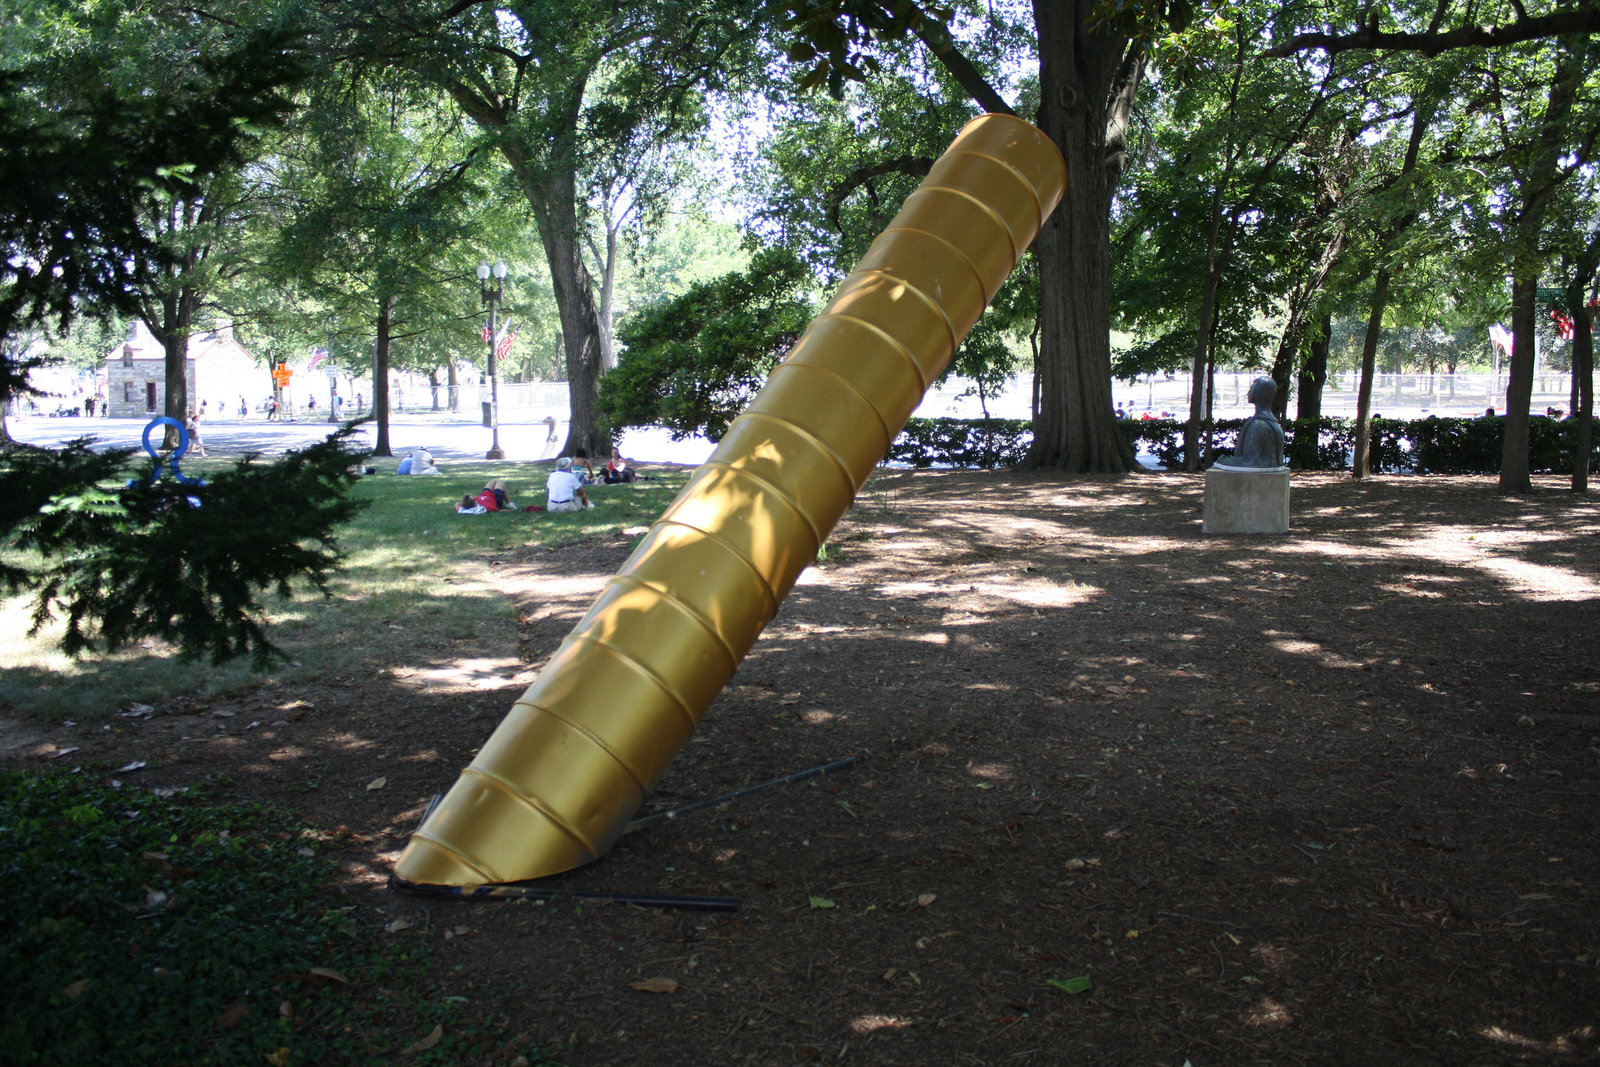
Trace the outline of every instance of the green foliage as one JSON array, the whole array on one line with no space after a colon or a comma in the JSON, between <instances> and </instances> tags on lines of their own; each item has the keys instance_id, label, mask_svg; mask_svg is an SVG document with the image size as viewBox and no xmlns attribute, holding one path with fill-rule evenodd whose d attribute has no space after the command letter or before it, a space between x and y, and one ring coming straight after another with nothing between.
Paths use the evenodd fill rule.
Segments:
<instances>
[{"instance_id":1,"label":"green foliage","mask_svg":"<svg viewBox=\"0 0 1600 1067\"><path fill-rule=\"evenodd\" d=\"M1449 474L1495 474L1501 469L1503 418L1443 418L1432 416L1416 420L1372 419L1372 473ZM1537 418L1530 420L1530 470L1536 473L1561 473L1571 471L1576 427L1574 421ZM1167 470L1183 468L1183 421L1159 420L1123 420L1118 426L1135 445L1141 444ZM1318 442L1314 464L1295 468L1328 471L1347 471L1357 429L1354 419L1323 418L1316 428ZM1209 426L1214 430L1213 449L1203 460L1207 462L1230 455L1242 420L1219 420ZM1292 420L1284 423L1287 456L1297 435L1311 432L1310 428ZM1600 462L1599 448L1590 462Z\"/></svg>"},{"instance_id":2,"label":"green foliage","mask_svg":"<svg viewBox=\"0 0 1600 1067\"><path fill-rule=\"evenodd\" d=\"M863 82L881 70L879 60L867 51L874 42L893 42L908 34L936 33L955 13L949 6L905 0L779 0L771 9L779 14L782 27L792 39L787 55L790 62L806 67L799 80L799 89L808 90L824 86L836 98L843 98L846 81Z\"/></svg>"},{"instance_id":3,"label":"green foliage","mask_svg":"<svg viewBox=\"0 0 1600 1067\"><path fill-rule=\"evenodd\" d=\"M588 487L597 508L576 513L502 513L480 516L458 516L453 507L467 489L475 492L490 478L505 480L518 505L544 504L544 466L481 461L445 463L445 477L415 478L382 473L359 479L349 492L368 505L338 533L344 561L330 580L331 599L304 588L294 599L264 598L268 634L292 659L274 663L269 676L274 684L371 678L375 666L411 661L417 657L455 657L463 647L496 648L516 626L511 604L482 573L483 560L493 555L650 525L683 486L687 471L651 471L648 478L631 484ZM27 602L20 596L0 608L0 712L42 723L72 719L84 724L108 721L134 701L157 705L181 695L203 700L258 687L264 679L243 659L215 666L203 660L183 661L161 642L137 642L115 652L71 660L60 651L58 625L29 639ZM229 465L220 458L195 465L206 474Z\"/></svg>"},{"instance_id":4,"label":"green foliage","mask_svg":"<svg viewBox=\"0 0 1600 1067\"><path fill-rule=\"evenodd\" d=\"M103 525L94 515L102 508L84 505L86 495L107 496L94 488L112 480L123 470L133 452L129 450L95 452L91 447L93 438L78 438L58 450L13 447L3 451L4 466L0 468L0 547L12 541L19 547L50 544L77 546L94 543ZM0 580L11 594L34 583L34 571L0 558ZM66 500L79 502L75 507Z\"/></svg>"},{"instance_id":5,"label":"green foliage","mask_svg":"<svg viewBox=\"0 0 1600 1067\"><path fill-rule=\"evenodd\" d=\"M1373 473L1455 474L1499 472L1504 419L1493 418L1428 418L1408 421L1374 418L1372 432ZM1022 461L1031 442L1031 425L1025 420L912 419L891 447L887 461L920 469L933 467L987 469L1014 466ZM1182 470L1184 422L1171 419L1126 419L1116 426L1134 448L1154 456L1158 464L1168 470ZM1572 470L1576 423L1535 417L1530 424L1531 469L1537 473L1561 473ZM1344 471L1354 445L1355 421L1325 417L1317 427L1318 443L1315 464L1297 469ZM1213 452L1207 455L1206 463L1230 455L1243 420L1219 420L1214 425ZM1294 422L1285 423L1286 455L1297 433L1311 432ZM1590 463L1600 465L1599 445Z\"/></svg>"},{"instance_id":6,"label":"green foliage","mask_svg":"<svg viewBox=\"0 0 1600 1067\"><path fill-rule=\"evenodd\" d=\"M513 249L524 242L514 202L491 196L463 117L434 91L390 70L352 81L325 77L311 87L303 117L273 148L263 191L272 214L255 235L261 277L241 286L235 297L257 318L285 288L316 306L314 316L294 305L272 314L258 337L248 327L242 332L260 349L284 334L329 347L337 364L347 370L372 366L374 325L383 313L393 345L387 350L390 365L425 372L457 358L483 359L472 270L485 243ZM513 257L512 279L526 273ZM518 303L514 280L508 303Z\"/></svg>"},{"instance_id":7,"label":"green foliage","mask_svg":"<svg viewBox=\"0 0 1600 1067\"><path fill-rule=\"evenodd\" d=\"M620 325L618 337L627 346L615 371L601 381L601 405L605 419L615 426L665 426L677 440L697 433L718 441L779 359L798 338L815 309L802 294L811 283L811 273L798 257L785 250L767 249L754 255L749 269L692 286L684 295L634 314Z\"/></svg>"},{"instance_id":8,"label":"green foliage","mask_svg":"<svg viewBox=\"0 0 1600 1067\"><path fill-rule=\"evenodd\" d=\"M0 965L9 980L0 1008L0 1063L46 1067L101 1063L130 1067L232 1067L239 1064L385 1065L400 1062L406 1048L436 1025L444 1025L443 1041L404 1059L421 1067L477 1062L506 1047L506 1035L477 1021L453 1018L457 1004L433 996L422 950L377 944L354 922L348 905L325 889L335 868L318 854L337 839L259 805L216 802L197 786L170 798L83 774L51 777L0 775L0 891L9 903L0 922ZM532 1062L547 1063L536 1048L527 1050Z\"/></svg>"},{"instance_id":9,"label":"green foliage","mask_svg":"<svg viewBox=\"0 0 1600 1067\"><path fill-rule=\"evenodd\" d=\"M891 446L887 460L919 469L943 467L989 469L1015 466L1025 458L1032 435L1028 420L995 419L973 420L912 418Z\"/></svg>"},{"instance_id":10,"label":"green foliage","mask_svg":"<svg viewBox=\"0 0 1600 1067\"><path fill-rule=\"evenodd\" d=\"M331 1048L293 1033L277 1006L313 987L300 985L312 966L344 968L348 942L329 921L330 903L316 892L329 871L308 846L315 842L289 820L252 805L204 806L193 795L164 800L140 789L113 789L84 776L45 778L9 775L0 778L0 892L8 903L0 920L0 971L9 977L0 1020L0 1060L13 1064L236 1064L262 1061L262 1056L286 1045L296 1050L295 1062L315 1062ZM222 1029L217 1022L236 1003L249 1010L237 1026Z\"/></svg>"},{"instance_id":11,"label":"green foliage","mask_svg":"<svg viewBox=\"0 0 1600 1067\"><path fill-rule=\"evenodd\" d=\"M162 5L87 5L33 11L9 25L0 94L0 241L9 254L0 263L0 337L30 323L52 319L61 325L89 308L130 311L143 264L166 261L166 252L145 228L139 212L145 194L184 195L220 166L239 161L247 144L264 129L280 122L290 105L283 89L303 75L298 29L263 8L222 36L198 28L216 25Z\"/></svg>"},{"instance_id":12,"label":"green foliage","mask_svg":"<svg viewBox=\"0 0 1600 1067\"><path fill-rule=\"evenodd\" d=\"M333 532L362 506L348 497L352 466L364 457L348 448L349 427L322 442L267 464L249 455L204 484L186 485L146 470L123 488L106 487L129 454L94 455L82 440L59 452L10 449L0 470L0 543L36 553L42 564L31 570L13 565L2 575L12 588L35 588L35 631L61 611L65 617L64 651L76 655L96 650L96 638L109 650L150 635L173 642L185 658L208 656L214 664L247 653L262 670L283 653L267 638L259 593L269 589L286 598L299 582L326 593L328 578L341 560Z\"/></svg>"}]
</instances>

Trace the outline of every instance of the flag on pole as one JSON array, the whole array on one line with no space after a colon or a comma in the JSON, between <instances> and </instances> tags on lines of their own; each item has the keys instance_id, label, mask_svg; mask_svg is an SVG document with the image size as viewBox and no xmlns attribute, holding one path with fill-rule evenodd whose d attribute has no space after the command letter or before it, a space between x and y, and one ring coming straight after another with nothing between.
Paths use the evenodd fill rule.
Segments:
<instances>
[{"instance_id":1,"label":"flag on pole","mask_svg":"<svg viewBox=\"0 0 1600 1067\"><path fill-rule=\"evenodd\" d=\"M517 329L513 327L502 331L501 335L496 345L496 358L501 359L505 358L517 333Z\"/></svg>"},{"instance_id":2,"label":"flag on pole","mask_svg":"<svg viewBox=\"0 0 1600 1067\"><path fill-rule=\"evenodd\" d=\"M1513 338L1512 333L1499 324L1490 326L1489 331L1492 343L1501 350L1509 357L1511 353Z\"/></svg>"},{"instance_id":3,"label":"flag on pole","mask_svg":"<svg viewBox=\"0 0 1600 1067\"><path fill-rule=\"evenodd\" d=\"M490 341L490 329L487 320L483 324L481 330L481 341L486 344Z\"/></svg>"},{"instance_id":4,"label":"flag on pole","mask_svg":"<svg viewBox=\"0 0 1600 1067\"><path fill-rule=\"evenodd\" d=\"M323 362L327 359L329 354L327 349L318 347L320 348L313 348L308 366L308 371L314 370Z\"/></svg>"}]
</instances>

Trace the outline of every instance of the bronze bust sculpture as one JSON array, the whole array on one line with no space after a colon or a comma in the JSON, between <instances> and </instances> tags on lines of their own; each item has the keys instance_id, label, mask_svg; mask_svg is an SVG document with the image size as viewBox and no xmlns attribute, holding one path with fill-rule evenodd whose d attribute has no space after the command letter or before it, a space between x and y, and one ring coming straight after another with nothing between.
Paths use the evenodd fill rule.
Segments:
<instances>
[{"instance_id":1,"label":"bronze bust sculpture","mask_svg":"<svg viewBox=\"0 0 1600 1067\"><path fill-rule=\"evenodd\" d=\"M1280 469L1284 464L1283 456L1285 435L1271 408L1276 392L1276 384L1271 377L1263 376L1253 380L1247 397L1256 407L1255 413L1246 419L1240 429L1233 455L1223 463L1229 467Z\"/></svg>"}]
</instances>

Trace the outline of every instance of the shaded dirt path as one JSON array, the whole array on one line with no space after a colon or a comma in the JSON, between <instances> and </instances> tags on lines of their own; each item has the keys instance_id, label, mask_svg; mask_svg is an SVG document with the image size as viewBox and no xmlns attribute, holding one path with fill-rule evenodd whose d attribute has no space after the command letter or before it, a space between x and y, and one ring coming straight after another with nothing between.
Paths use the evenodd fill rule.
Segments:
<instances>
[{"instance_id":1,"label":"shaded dirt path","mask_svg":"<svg viewBox=\"0 0 1600 1067\"><path fill-rule=\"evenodd\" d=\"M638 530L498 561L494 573L517 600L525 671L515 680L460 671L464 650L440 646L412 672L263 689L220 704L177 703L109 730L62 731L13 755L36 766L67 745L104 767L147 759L142 782L177 785L225 773L240 793L272 798L336 829L359 922L431 946L438 995L463 997L484 1020L548 1045L567 1064L1367 1064L1595 1062L1600 1056L1600 656L1600 508L1545 483L1530 498L1502 498L1488 479L1295 479L1294 525L1287 537L1208 539L1199 533L1201 479L1172 474L1101 483L1030 475L910 472L876 477L672 767L649 807L670 807L852 755L856 767L627 836L601 861L550 882L578 889L738 896L744 907L731 915L566 905L436 903L388 893L382 879L430 795L443 791L627 553ZM669 994L634 989L651 977L677 983Z\"/></svg>"}]
</instances>

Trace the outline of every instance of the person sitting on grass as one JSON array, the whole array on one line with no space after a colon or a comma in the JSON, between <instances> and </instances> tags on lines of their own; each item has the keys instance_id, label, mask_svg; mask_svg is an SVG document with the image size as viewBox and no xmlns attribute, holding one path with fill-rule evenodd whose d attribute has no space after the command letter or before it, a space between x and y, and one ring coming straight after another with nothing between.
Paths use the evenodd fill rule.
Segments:
<instances>
[{"instance_id":1,"label":"person sitting on grass","mask_svg":"<svg viewBox=\"0 0 1600 1067\"><path fill-rule=\"evenodd\" d=\"M412 454L410 458L412 462L408 474L413 475L442 475L442 471L437 467L431 455L425 447L419 447Z\"/></svg>"},{"instance_id":2,"label":"person sitting on grass","mask_svg":"<svg viewBox=\"0 0 1600 1067\"><path fill-rule=\"evenodd\" d=\"M564 456L558 459L556 467L547 478L547 509L551 512L573 512L594 507L583 489L580 479L573 471L573 458Z\"/></svg>"},{"instance_id":3,"label":"person sitting on grass","mask_svg":"<svg viewBox=\"0 0 1600 1067\"><path fill-rule=\"evenodd\" d=\"M572 459L573 474L579 478L581 484L586 485L594 484L597 480L593 465L588 457L585 449L579 448L574 451Z\"/></svg>"},{"instance_id":4,"label":"person sitting on grass","mask_svg":"<svg viewBox=\"0 0 1600 1067\"><path fill-rule=\"evenodd\" d=\"M604 470L603 477L606 484L632 483L637 476L635 471L628 466L626 459L622 457L618 449L612 448L611 457Z\"/></svg>"},{"instance_id":5,"label":"person sitting on grass","mask_svg":"<svg viewBox=\"0 0 1600 1067\"><path fill-rule=\"evenodd\" d=\"M468 493L456 504L456 510L458 514L484 514L487 509L474 498L472 494Z\"/></svg>"}]
</instances>

